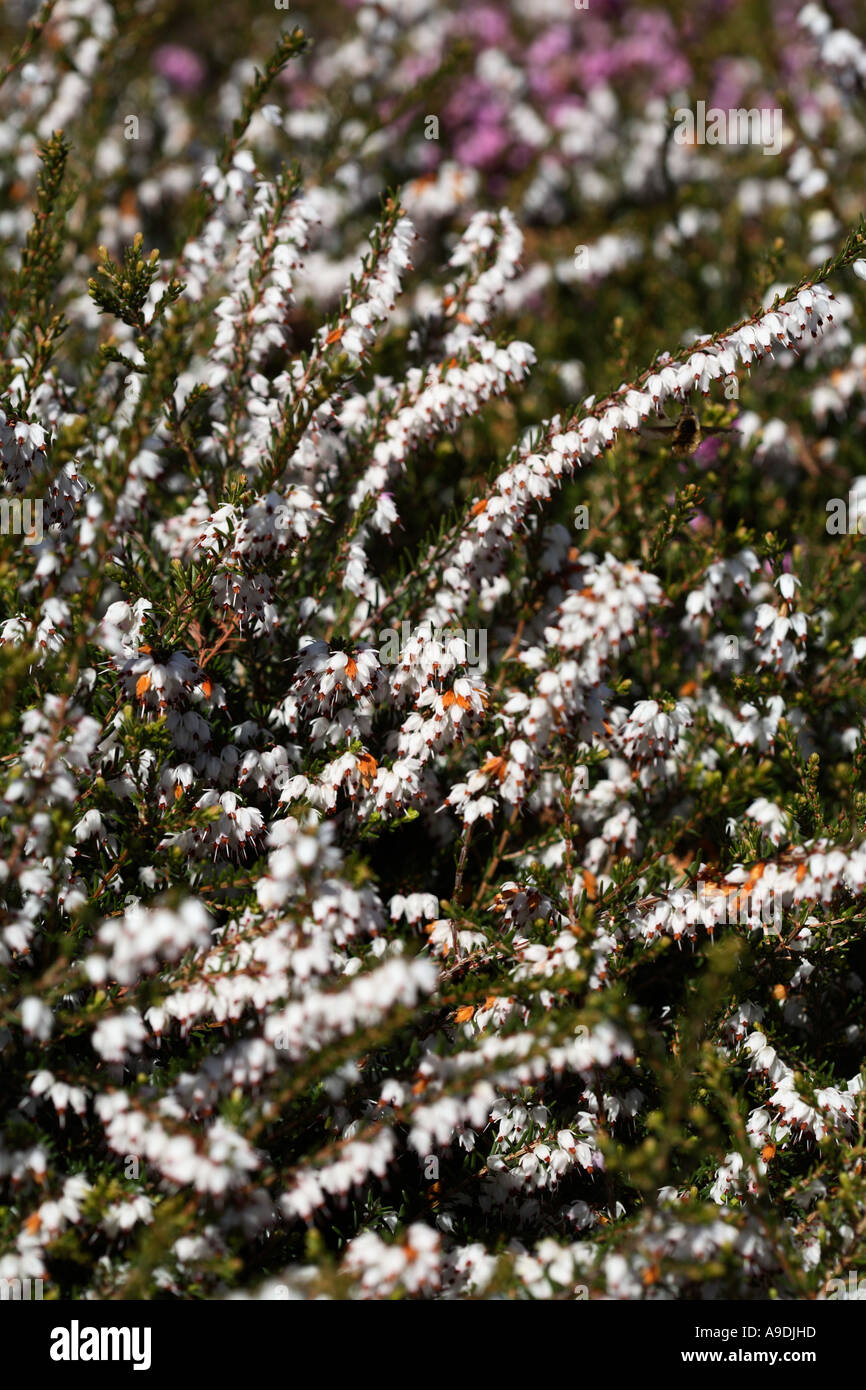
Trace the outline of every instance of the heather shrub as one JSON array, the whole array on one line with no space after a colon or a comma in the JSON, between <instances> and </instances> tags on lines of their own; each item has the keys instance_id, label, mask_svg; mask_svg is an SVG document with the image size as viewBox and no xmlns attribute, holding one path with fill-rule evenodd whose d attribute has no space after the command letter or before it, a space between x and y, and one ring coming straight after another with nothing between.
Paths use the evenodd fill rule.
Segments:
<instances>
[{"instance_id":1,"label":"heather shrub","mask_svg":"<svg viewBox=\"0 0 866 1390\"><path fill-rule=\"evenodd\" d=\"M861 504L864 508L866 55L855 5L654 4L507 0L481 8L428 0L281 9L121 0L18 1L3 14L0 98L0 686L0 1097L0 1280L42 1279L45 1298L850 1298L864 1261L863 1082L866 869Z\"/></svg>"}]
</instances>

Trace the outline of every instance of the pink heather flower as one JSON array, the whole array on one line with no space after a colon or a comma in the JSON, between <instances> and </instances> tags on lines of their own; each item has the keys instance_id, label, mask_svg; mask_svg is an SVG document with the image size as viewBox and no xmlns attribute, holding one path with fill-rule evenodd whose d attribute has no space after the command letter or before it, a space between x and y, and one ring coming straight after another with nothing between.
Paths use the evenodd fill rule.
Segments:
<instances>
[{"instance_id":1,"label":"pink heather flower","mask_svg":"<svg viewBox=\"0 0 866 1390\"><path fill-rule=\"evenodd\" d=\"M486 46L498 46L502 45L507 35L508 28L507 19L499 10L492 6L481 6L467 17L467 28Z\"/></svg>"},{"instance_id":2,"label":"pink heather flower","mask_svg":"<svg viewBox=\"0 0 866 1390\"><path fill-rule=\"evenodd\" d=\"M569 28L564 25L556 25L546 30L538 39L533 42L527 52L527 59L530 66L550 63L571 49L571 34Z\"/></svg>"},{"instance_id":3,"label":"pink heather flower","mask_svg":"<svg viewBox=\"0 0 866 1390\"><path fill-rule=\"evenodd\" d=\"M721 440L715 436L711 436L702 440L695 452L694 457L697 462L703 464L711 464L715 462L718 456Z\"/></svg>"},{"instance_id":4,"label":"pink heather flower","mask_svg":"<svg viewBox=\"0 0 866 1390\"><path fill-rule=\"evenodd\" d=\"M206 69L204 62L194 51L182 45L166 44L157 49L153 56L153 68L158 74L183 91L190 92L197 90L204 80Z\"/></svg>"},{"instance_id":5,"label":"pink heather flower","mask_svg":"<svg viewBox=\"0 0 866 1390\"><path fill-rule=\"evenodd\" d=\"M473 167L482 167L494 164L508 143L509 135L500 126L484 124L471 130L455 143L455 153L460 162Z\"/></svg>"}]
</instances>

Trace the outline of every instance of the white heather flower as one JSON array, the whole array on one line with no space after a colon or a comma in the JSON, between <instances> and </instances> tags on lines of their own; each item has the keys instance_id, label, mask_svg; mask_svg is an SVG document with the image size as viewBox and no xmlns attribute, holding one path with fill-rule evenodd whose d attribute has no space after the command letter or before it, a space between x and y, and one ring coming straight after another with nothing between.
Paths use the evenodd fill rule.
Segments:
<instances>
[{"instance_id":1,"label":"white heather flower","mask_svg":"<svg viewBox=\"0 0 866 1390\"><path fill-rule=\"evenodd\" d=\"M106 956L99 968L99 977L104 979L107 975L123 984L132 984L140 975L156 969L159 960L176 960L192 947L203 947L210 939L211 919L202 904L194 899L187 899L177 911L162 908L148 909L136 905L129 908L122 916L108 919L96 932L96 942ZM100 956L86 958L85 967Z\"/></svg>"},{"instance_id":2,"label":"white heather flower","mask_svg":"<svg viewBox=\"0 0 866 1390\"><path fill-rule=\"evenodd\" d=\"M107 1208L101 1224L104 1229L111 1237L126 1233L139 1223L149 1224L153 1222L152 1200L143 1193L128 1200L114 1203Z\"/></svg>"},{"instance_id":3,"label":"white heather flower","mask_svg":"<svg viewBox=\"0 0 866 1390\"><path fill-rule=\"evenodd\" d=\"M758 798L747 807L746 814L761 825L767 836L775 846L779 846L789 835L791 826L790 817L775 804L764 798Z\"/></svg>"},{"instance_id":4,"label":"white heather flower","mask_svg":"<svg viewBox=\"0 0 866 1390\"><path fill-rule=\"evenodd\" d=\"M124 1012L112 1015L102 1020L94 1030L91 1041L94 1048L104 1060L111 1062L121 1062L132 1052L140 1052L146 1037L146 1029L138 1013L130 1008Z\"/></svg>"},{"instance_id":5,"label":"white heather flower","mask_svg":"<svg viewBox=\"0 0 866 1390\"><path fill-rule=\"evenodd\" d=\"M35 996L29 996L22 1001L21 1010L21 1022L24 1032L42 1041L46 1041L51 1035L53 1028L53 1015L51 1009L41 1000Z\"/></svg>"},{"instance_id":6,"label":"white heather flower","mask_svg":"<svg viewBox=\"0 0 866 1390\"><path fill-rule=\"evenodd\" d=\"M783 598L789 601L795 597L796 590L800 585L800 581L797 577L790 574L781 574L775 582Z\"/></svg>"}]
</instances>

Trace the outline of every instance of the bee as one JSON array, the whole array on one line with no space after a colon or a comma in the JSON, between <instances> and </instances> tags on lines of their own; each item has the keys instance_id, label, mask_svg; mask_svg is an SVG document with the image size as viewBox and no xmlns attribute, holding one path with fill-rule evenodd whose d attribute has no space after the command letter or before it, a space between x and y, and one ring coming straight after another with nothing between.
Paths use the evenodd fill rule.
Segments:
<instances>
[{"instance_id":1,"label":"bee","mask_svg":"<svg viewBox=\"0 0 866 1390\"><path fill-rule=\"evenodd\" d=\"M651 439L662 434L669 434L669 441L672 452L682 456L688 456L695 453L704 437L731 431L729 426L708 427L703 425L689 404L685 402L679 415L675 420L667 417L654 421L647 421L641 426L640 433L642 437Z\"/></svg>"}]
</instances>

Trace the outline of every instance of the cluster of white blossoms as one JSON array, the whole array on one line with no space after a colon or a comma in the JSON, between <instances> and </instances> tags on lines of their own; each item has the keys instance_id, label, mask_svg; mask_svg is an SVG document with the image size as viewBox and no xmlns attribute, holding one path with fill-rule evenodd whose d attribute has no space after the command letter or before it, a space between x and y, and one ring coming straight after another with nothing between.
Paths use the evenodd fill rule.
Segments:
<instances>
[{"instance_id":1,"label":"cluster of white blossoms","mask_svg":"<svg viewBox=\"0 0 866 1390\"><path fill-rule=\"evenodd\" d=\"M212 357L215 364L208 383L212 387L221 386L231 374L247 365L259 369L271 349L284 347L286 336L283 321L293 297L292 271L299 263L296 257L305 244L310 225L315 221L315 212L304 200L290 201L282 213L277 201L282 190L263 180L257 187L253 208L257 214L244 223L238 235L238 251L231 277L231 292L220 301L214 313L220 321L214 341Z\"/></svg>"},{"instance_id":2,"label":"cluster of white blossoms","mask_svg":"<svg viewBox=\"0 0 866 1390\"><path fill-rule=\"evenodd\" d=\"M109 978L128 986L142 975L156 971L158 960L179 958L189 949L204 946L209 940L210 919L202 904L191 898L178 912L164 909L149 910L138 905L130 907L120 918L110 919L101 925L95 939L103 952L90 954L83 963L90 980L102 982Z\"/></svg>"},{"instance_id":3,"label":"cluster of white blossoms","mask_svg":"<svg viewBox=\"0 0 866 1390\"><path fill-rule=\"evenodd\" d=\"M843 77L866 81L866 46L850 29L834 28L830 15L818 3L808 3L798 14L796 22L818 42L821 61L829 66L838 70Z\"/></svg>"},{"instance_id":4,"label":"cluster of white blossoms","mask_svg":"<svg viewBox=\"0 0 866 1390\"><path fill-rule=\"evenodd\" d=\"M153 1115L130 1105L129 1098L122 1092L108 1092L96 1098L95 1108L104 1126L106 1142L115 1152L140 1158L153 1165L171 1181L183 1186L190 1185L200 1192L221 1195L231 1186L246 1182L249 1173L259 1167L259 1160L245 1139L221 1120L215 1120L202 1138L162 1125L160 1115L163 1111L169 1123L177 1118L167 1101L163 1103L160 1114Z\"/></svg>"}]
</instances>

